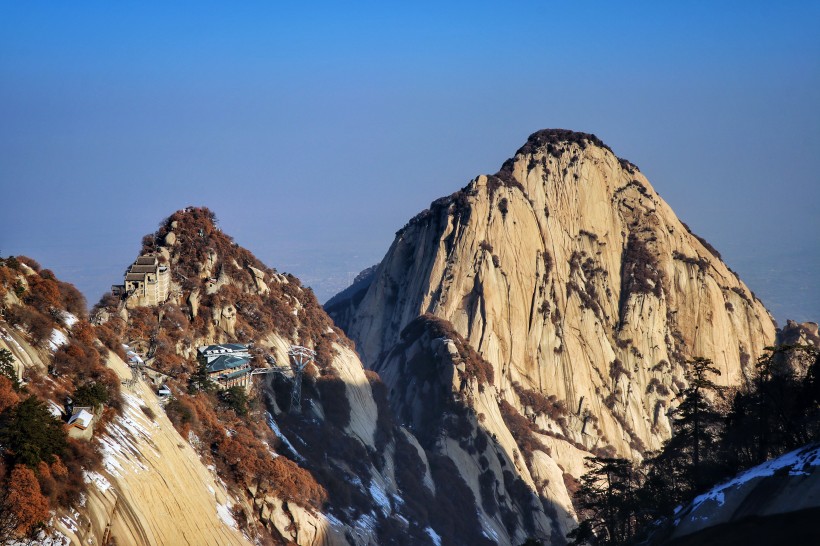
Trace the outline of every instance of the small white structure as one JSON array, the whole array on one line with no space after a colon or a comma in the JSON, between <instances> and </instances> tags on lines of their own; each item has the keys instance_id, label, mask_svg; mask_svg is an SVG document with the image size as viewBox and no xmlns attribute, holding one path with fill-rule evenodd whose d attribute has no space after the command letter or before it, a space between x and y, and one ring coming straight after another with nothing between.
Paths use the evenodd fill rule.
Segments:
<instances>
[{"instance_id":1,"label":"small white structure","mask_svg":"<svg viewBox=\"0 0 820 546\"><path fill-rule=\"evenodd\" d=\"M93 435L93 422L94 416L92 407L73 407L72 412L69 417L67 423L67 429L70 437L88 439Z\"/></svg>"}]
</instances>

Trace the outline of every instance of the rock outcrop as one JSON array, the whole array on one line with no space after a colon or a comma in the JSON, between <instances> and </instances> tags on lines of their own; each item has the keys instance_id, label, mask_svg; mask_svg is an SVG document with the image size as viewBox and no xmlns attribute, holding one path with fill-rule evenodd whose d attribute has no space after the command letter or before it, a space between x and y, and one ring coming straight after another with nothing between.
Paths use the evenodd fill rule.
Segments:
<instances>
[{"instance_id":1,"label":"rock outcrop","mask_svg":"<svg viewBox=\"0 0 820 546\"><path fill-rule=\"evenodd\" d=\"M701 495L677 513L674 519L655 531L649 542L653 544L696 545L710 544L733 545L760 544L817 544L820 538L816 523L820 510L820 446L814 443L747 470Z\"/></svg>"},{"instance_id":2,"label":"rock outcrop","mask_svg":"<svg viewBox=\"0 0 820 546\"><path fill-rule=\"evenodd\" d=\"M335 297L325 309L353 340L366 365L391 378L396 347L403 346L403 331L425 312L445 320L491 365L495 376L490 406L505 407L530 421L547 449L538 448L528 467L529 475L547 475L551 464L578 478L585 453L593 452L640 458L645 451L658 448L670 433L666 412L686 382L686 360L698 355L712 359L721 372L716 382L734 386L750 373L758 354L775 340L775 326L769 313L709 244L691 233L633 164L619 158L593 135L548 129L531 135L526 144L495 175L479 176L457 193L436 201L402 228L374 275L348 296ZM510 426L494 417L500 412L476 404L472 406L487 417L481 425L501 438L500 430ZM539 495L558 500L566 495L565 488L550 481L552 489L536 488ZM399 392L391 392L391 402L400 415L407 400ZM520 453L522 438L512 434Z\"/></svg>"}]
</instances>

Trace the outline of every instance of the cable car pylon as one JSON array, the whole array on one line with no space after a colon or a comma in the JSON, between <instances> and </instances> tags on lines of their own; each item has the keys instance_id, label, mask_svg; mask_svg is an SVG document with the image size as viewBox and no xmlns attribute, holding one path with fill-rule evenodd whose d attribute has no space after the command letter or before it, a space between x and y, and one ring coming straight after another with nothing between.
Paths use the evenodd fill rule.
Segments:
<instances>
[{"instance_id":1,"label":"cable car pylon","mask_svg":"<svg viewBox=\"0 0 820 546\"><path fill-rule=\"evenodd\" d=\"M299 413L301 410L301 387L303 371L310 363L315 361L316 352L303 346L292 345L288 351L294 376L294 380L289 411L291 413Z\"/></svg>"}]
</instances>

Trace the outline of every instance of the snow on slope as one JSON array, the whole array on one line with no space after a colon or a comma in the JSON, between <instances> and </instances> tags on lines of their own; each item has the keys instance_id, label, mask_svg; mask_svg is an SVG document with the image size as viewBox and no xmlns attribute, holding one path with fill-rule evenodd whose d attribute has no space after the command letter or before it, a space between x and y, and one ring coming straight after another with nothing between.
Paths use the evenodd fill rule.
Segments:
<instances>
[{"instance_id":1,"label":"snow on slope","mask_svg":"<svg viewBox=\"0 0 820 546\"><path fill-rule=\"evenodd\" d=\"M672 537L680 537L710 527L751 517L762 517L793 512L810 508L820 508L820 444L811 444L788 453L743 472L694 499L690 505L678 512L674 524L676 528Z\"/></svg>"}]
</instances>

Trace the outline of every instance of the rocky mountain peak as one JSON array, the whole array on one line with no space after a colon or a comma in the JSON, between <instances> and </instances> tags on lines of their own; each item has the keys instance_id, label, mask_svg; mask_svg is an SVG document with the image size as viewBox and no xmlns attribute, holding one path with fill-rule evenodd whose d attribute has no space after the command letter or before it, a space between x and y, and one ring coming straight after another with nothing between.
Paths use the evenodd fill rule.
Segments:
<instances>
[{"instance_id":1,"label":"rocky mountain peak","mask_svg":"<svg viewBox=\"0 0 820 546\"><path fill-rule=\"evenodd\" d=\"M494 369L495 410L486 415L513 411L530 419L541 444L551 446L554 459L563 470L577 469L583 452L599 452L638 457L647 450L657 448L670 434L667 412L686 383L688 361L698 355L712 359L720 371L719 383L736 385L751 371L755 359L775 337L774 323L767 311L710 245L690 232L632 163L619 158L595 135L553 129L535 132L495 175L480 175L454 194L437 200L400 230L374 275L349 295L332 300L326 310L354 341L366 365L389 377L394 347L403 346L402 332L420 316L429 314L446 321ZM537 407L564 409L553 414L533 412L533 397L538 397ZM507 430L516 423L515 417L486 426ZM530 467L531 475L545 469Z\"/></svg>"}]
</instances>

